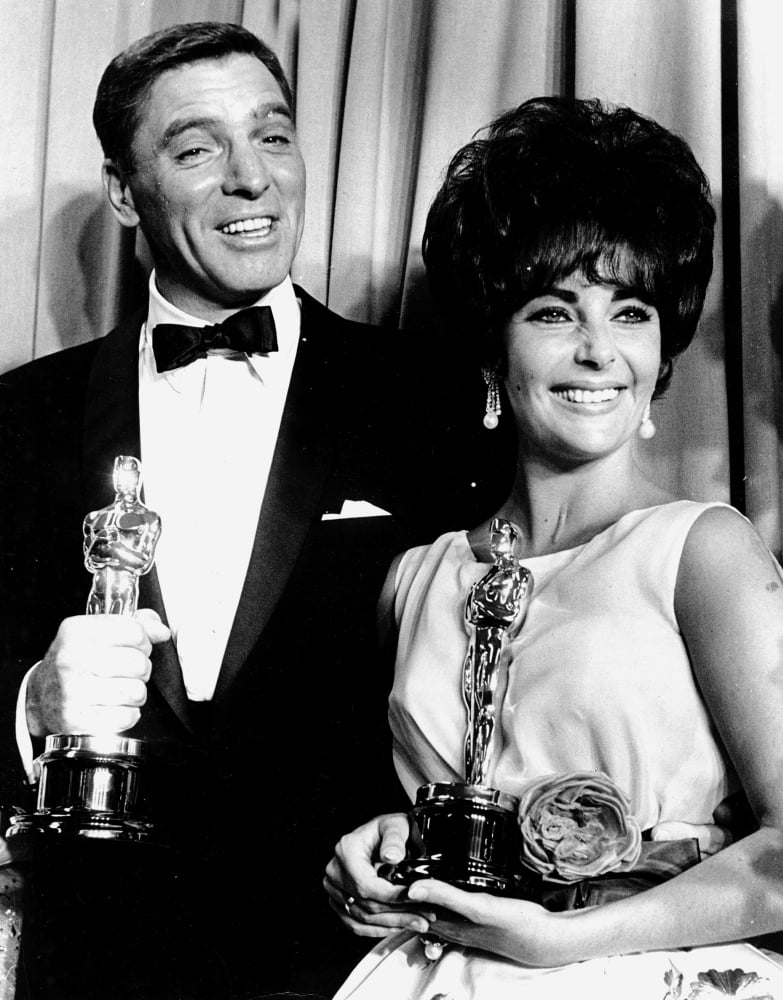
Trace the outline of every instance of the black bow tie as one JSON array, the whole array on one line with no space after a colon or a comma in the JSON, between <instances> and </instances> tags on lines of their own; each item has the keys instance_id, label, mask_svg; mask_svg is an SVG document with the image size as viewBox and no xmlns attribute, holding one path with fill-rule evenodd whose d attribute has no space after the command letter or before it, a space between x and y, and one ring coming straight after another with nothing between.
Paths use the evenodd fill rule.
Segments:
<instances>
[{"instance_id":1,"label":"black bow tie","mask_svg":"<svg viewBox=\"0 0 783 1000\"><path fill-rule=\"evenodd\" d=\"M152 343L157 369L159 373L182 367L204 356L212 349L229 349L237 352L254 353L270 353L278 350L274 317L270 306L255 306L240 311L230 316L222 323L201 328L175 324L159 324L153 328Z\"/></svg>"}]
</instances>

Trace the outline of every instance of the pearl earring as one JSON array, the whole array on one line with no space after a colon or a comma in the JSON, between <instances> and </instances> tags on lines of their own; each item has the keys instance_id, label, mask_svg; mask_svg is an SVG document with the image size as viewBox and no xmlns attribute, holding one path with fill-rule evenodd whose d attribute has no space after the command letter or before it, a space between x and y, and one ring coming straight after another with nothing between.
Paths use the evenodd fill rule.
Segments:
<instances>
[{"instance_id":1,"label":"pearl earring","mask_svg":"<svg viewBox=\"0 0 783 1000\"><path fill-rule=\"evenodd\" d=\"M484 427L490 430L495 429L498 425L501 412L501 408L499 384L497 373L493 370L484 368L482 372L487 389L487 395L485 413L483 420Z\"/></svg>"},{"instance_id":2,"label":"pearl earring","mask_svg":"<svg viewBox=\"0 0 783 1000\"><path fill-rule=\"evenodd\" d=\"M640 437L645 440L651 439L656 434L656 428L654 423L651 418L651 408L649 403L648 403L644 412L643 418L638 431Z\"/></svg>"}]
</instances>

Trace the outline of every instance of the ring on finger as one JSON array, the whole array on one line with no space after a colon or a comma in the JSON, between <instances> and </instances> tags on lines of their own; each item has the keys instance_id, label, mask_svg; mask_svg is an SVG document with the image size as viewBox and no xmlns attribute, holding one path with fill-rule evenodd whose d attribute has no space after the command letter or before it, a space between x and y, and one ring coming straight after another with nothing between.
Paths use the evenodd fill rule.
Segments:
<instances>
[{"instance_id":1,"label":"ring on finger","mask_svg":"<svg viewBox=\"0 0 783 1000\"><path fill-rule=\"evenodd\" d=\"M351 918L351 907L356 901L355 897L349 895L344 902L344 908L347 915Z\"/></svg>"}]
</instances>

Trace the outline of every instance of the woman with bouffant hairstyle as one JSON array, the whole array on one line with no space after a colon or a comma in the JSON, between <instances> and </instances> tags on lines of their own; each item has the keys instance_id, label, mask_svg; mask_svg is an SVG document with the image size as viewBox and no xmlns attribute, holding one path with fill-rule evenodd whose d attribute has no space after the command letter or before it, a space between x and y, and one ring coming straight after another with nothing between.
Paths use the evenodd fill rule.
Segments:
<instances>
[{"instance_id":1,"label":"woman with bouffant hairstyle","mask_svg":"<svg viewBox=\"0 0 783 1000\"><path fill-rule=\"evenodd\" d=\"M671 376L672 360L689 345L695 333L711 272L715 217L707 179L683 139L625 107L606 113L598 101L566 102L553 98L537 98L498 117L479 137L456 153L428 215L422 249L430 286L447 320L473 344L481 361L492 363L500 358L503 325L519 306L561 277L579 272L596 281L610 279L639 289L656 303L661 320L662 391Z\"/></svg>"},{"instance_id":2,"label":"woman with bouffant hairstyle","mask_svg":"<svg viewBox=\"0 0 783 1000\"><path fill-rule=\"evenodd\" d=\"M730 506L673 497L643 473L638 453L655 431L652 405L672 377L672 364L695 334L711 272L714 214L707 180L684 140L629 108L607 108L596 102L541 97L501 116L454 156L428 216L423 252L431 287L451 331L471 347L486 381L485 427L512 422L518 444L512 489L492 519L404 553L391 568L379 610L396 655L390 715L396 771L417 810L377 817L341 839L324 879L331 906L355 933L384 939L353 972L338 999L560 1000L567 997L679 1000L724 996L783 999L781 957L748 941L783 929L783 762L778 746L783 707L783 590L780 569L748 521ZM458 838L430 841L443 801L457 818L466 798L505 812L505 869L471 866L449 854ZM461 849L473 864L477 841L463 840ZM466 794L465 780L483 788Z\"/></svg>"}]
</instances>

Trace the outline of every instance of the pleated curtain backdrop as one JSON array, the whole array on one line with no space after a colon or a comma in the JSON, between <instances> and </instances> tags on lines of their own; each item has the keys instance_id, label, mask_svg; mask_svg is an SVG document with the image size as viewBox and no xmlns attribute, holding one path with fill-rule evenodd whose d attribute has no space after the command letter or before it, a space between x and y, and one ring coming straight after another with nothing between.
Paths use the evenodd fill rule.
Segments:
<instances>
[{"instance_id":1,"label":"pleated curtain backdrop","mask_svg":"<svg viewBox=\"0 0 783 1000\"><path fill-rule=\"evenodd\" d=\"M0 164L0 325L0 370L103 334L143 295L149 256L142 244L114 223L104 203L99 178L101 153L90 122L98 76L113 55L142 34L179 22L212 19L241 22L276 50L295 88L298 130L308 170L307 222L293 277L317 297L346 316L389 326L423 327L438 321L423 278L420 245L426 211L450 156L495 114L537 94L572 94L633 106L688 139L712 182L719 222L715 272L699 336L677 367L671 390L656 407L657 437L645 446L645 461L658 480L685 497L731 500L747 511L775 552L781 547L781 351L783 347L783 149L783 63L778 50L783 31L783 5L774 0L203 0L0 0L0 125L6 146Z\"/></svg>"}]
</instances>

